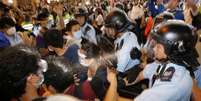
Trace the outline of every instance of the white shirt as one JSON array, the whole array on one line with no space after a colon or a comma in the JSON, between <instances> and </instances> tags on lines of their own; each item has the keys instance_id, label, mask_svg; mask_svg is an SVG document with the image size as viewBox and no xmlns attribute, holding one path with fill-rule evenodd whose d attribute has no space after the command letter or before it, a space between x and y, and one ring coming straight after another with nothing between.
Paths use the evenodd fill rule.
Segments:
<instances>
[{"instance_id":1,"label":"white shirt","mask_svg":"<svg viewBox=\"0 0 201 101\"><path fill-rule=\"evenodd\" d=\"M163 72L162 76L155 80L155 81L151 88L143 91L140 95L136 97L135 101L190 101L191 94L193 82L189 72L185 69L185 67L177 65L172 63L168 63L165 68L164 72ZM159 64L155 63L151 63L153 64L146 65L148 66L144 69L143 74L145 78L149 78L149 79L152 83L153 78L152 78L154 74L155 74ZM167 80L167 78L171 81L165 81L163 77L165 77L165 75ZM170 68L174 70L174 72L169 72ZM161 69L158 70L161 71Z\"/></svg>"},{"instance_id":2,"label":"white shirt","mask_svg":"<svg viewBox=\"0 0 201 101\"><path fill-rule=\"evenodd\" d=\"M125 72L127 70L140 63L140 61L138 59L132 60L130 56L130 53L132 49L136 47L136 48L140 50L140 46L137 40L137 39L136 35L132 32L125 32L121 37L116 39L115 42L115 46L117 51L116 52L118 64L117 62L117 71L121 72ZM117 49L118 48L120 49Z\"/></svg>"},{"instance_id":3,"label":"white shirt","mask_svg":"<svg viewBox=\"0 0 201 101\"><path fill-rule=\"evenodd\" d=\"M89 40L89 41L95 43L93 44L97 44L96 36L96 32L92 25L91 25L87 23L82 27L81 26L82 37L83 37Z\"/></svg>"}]
</instances>

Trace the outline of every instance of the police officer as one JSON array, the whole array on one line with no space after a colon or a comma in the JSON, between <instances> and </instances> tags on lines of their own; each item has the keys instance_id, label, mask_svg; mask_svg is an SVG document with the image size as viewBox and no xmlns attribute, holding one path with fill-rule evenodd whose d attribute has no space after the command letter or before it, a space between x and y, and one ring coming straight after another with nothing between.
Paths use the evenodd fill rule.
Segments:
<instances>
[{"instance_id":1,"label":"police officer","mask_svg":"<svg viewBox=\"0 0 201 101\"><path fill-rule=\"evenodd\" d=\"M124 5L121 3L119 2L115 4L115 7L119 9L124 11L125 9Z\"/></svg>"},{"instance_id":2,"label":"police officer","mask_svg":"<svg viewBox=\"0 0 201 101\"><path fill-rule=\"evenodd\" d=\"M131 50L135 49L140 50L140 45L138 44L138 40L136 36L133 32L129 31L128 29L131 23L130 22L127 16L123 11L117 9L111 12L106 16L105 25L105 31L107 36L114 39L116 41L114 41L117 58L117 71L121 73L123 73L128 70L137 65L140 63L139 59L132 59L130 55Z\"/></svg>"},{"instance_id":3,"label":"police officer","mask_svg":"<svg viewBox=\"0 0 201 101\"><path fill-rule=\"evenodd\" d=\"M189 101L190 99L193 84L192 79L188 70L190 70L188 65L189 65L187 61L188 60L183 57L194 58L194 53L195 45L197 37L196 35L188 25L183 22L176 20L170 20L168 21L160 24L152 31L151 35L152 39L150 40L152 44L154 53L154 57L155 61L152 63L147 65L143 71L141 72L136 81L146 78L149 78L150 82L149 86L151 88L144 91L137 97L136 97L134 101Z\"/></svg>"},{"instance_id":4,"label":"police officer","mask_svg":"<svg viewBox=\"0 0 201 101\"><path fill-rule=\"evenodd\" d=\"M80 29L81 33L80 33L82 37L89 40L89 41L95 43L93 44L97 44L96 36L96 32L92 25L90 25L87 21L88 12L86 8L82 7L83 8L78 8L75 13L75 17L78 22L79 22L81 26L81 31Z\"/></svg>"}]
</instances>

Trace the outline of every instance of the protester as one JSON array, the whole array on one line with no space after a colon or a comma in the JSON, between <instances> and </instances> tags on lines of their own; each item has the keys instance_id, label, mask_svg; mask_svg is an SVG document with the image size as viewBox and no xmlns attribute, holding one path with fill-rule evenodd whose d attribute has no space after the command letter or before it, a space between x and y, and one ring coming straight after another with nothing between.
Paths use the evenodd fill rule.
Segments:
<instances>
[{"instance_id":1,"label":"protester","mask_svg":"<svg viewBox=\"0 0 201 101\"><path fill-rule=\"evenodd\" d=\"M56 101L70 100L75 101L83 100L90 101L134 101L132 100L141 101L179 101L200 101L201 87L201 78L200 60L200 47L201 12L201 4L200 0L82 0L82 2L74 0L0 0L0 95L0 100L5 101Z\"/></svg>"}]
</instances>

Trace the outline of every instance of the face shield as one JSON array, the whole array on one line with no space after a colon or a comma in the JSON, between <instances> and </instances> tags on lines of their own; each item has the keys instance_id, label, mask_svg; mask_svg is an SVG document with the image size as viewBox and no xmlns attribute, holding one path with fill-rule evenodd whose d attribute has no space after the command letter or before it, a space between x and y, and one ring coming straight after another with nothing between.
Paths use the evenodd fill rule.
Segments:
<instances>
[{"instance_id":1,"label":"face shield","mask_svg":"<svg viewBox=\"0 0 201 101\"><path fill-rule=\"evenodd\" d=\"M156 46L157 42L157 41L152 38L154 37L149 36L149 37L145 46L145 52L147 53L147 57L153 59L154 59L154 47Z\"/></svg>"}]
</instances>

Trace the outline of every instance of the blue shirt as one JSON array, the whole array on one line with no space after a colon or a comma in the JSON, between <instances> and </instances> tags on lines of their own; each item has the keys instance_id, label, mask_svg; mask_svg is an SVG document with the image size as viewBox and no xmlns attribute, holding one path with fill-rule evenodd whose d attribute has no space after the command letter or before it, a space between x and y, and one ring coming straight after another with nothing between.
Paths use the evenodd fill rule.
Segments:
<instances>
[{"instance_id":1,"label":"blue shirt","mask_svg":"<svg viewBox=\"0 0 201 101\"><path fill-rule=\"evenodd\" d=\"M163 4L157 5L155 4L154 0L150 0L148 3L149 10L151 13L153 17L154 17L159 14L163 12L164 10L165 12L165 8Z\"/></svg>"},{"instance_id":2,"label":"blue shirt","mask_svg":"<svg viewBox=\"0 0 201 101\"><path fill-rule=\"evenodd\" d=\"M144 91L137 97L136 97L135 101L190 101L191 94L192 90L192 86L193 84L192 79L189 72L183 67L172 63L168 63L166 66L164 71L161 77L160 76L158 80L157 78L152 86L151 84L151 88ZM150 64L144 69L143 74L145 78L149 78L152 82L153 81L153 77L159 67L157 66L161 64L153 63L151 64ZM170 78L170 81L164 81L164 75L166 75L168 79ZM166 72L171 69L170 68L174 69L176 71L172 72ZM161 71L161 70L162 69L158 70Z\"/></svg>"},{"instance_id":3,"label":"blue shirt","mask_svg":"<svg viewBox=\"0 0 201 101\"><path fill-rule=\"evenodd\" d=\"M79 46L75 44L70 46L69 46L64 55L65 59L66 59L73 63L79 63L79 59L78 52Z\"/></svg>"},{"instance_id":4,"label":"blue shirt","mask_svg":"<svg viewBox=\"0 0 201 101\"><path fill-rule=\"evenodd\" d=\"M10 46L10 42L9 41L6 37L3 32L0 32L0 48L5 48Z\"/></svg>"},{"instance_id":5,"label":"blue shirt","mask_svg":"<svg viewBox=\"0 0 201 101\"><path fill-rule=\"evenodd\" d=\"M195 78L200 89L201 89L201 66L200 66L197 68L199 69L194 72L195 76Z\"/></svg>"},{"instance_id":6,"label":"blue shirt","mask_svg":"<svg viewBox=\"0 0 201 101\"><path fill-rule=\"evenodd\" d=\"M180 20L184 20L184 17L183 10L179 9L175 9L170 11L168 11L174 14L175 18L175 19Z\"/></svg>"}]
</instances>

